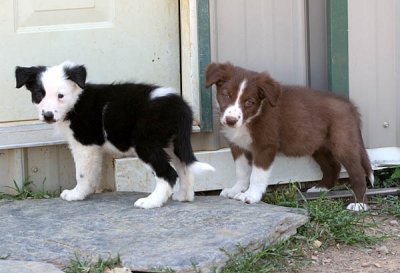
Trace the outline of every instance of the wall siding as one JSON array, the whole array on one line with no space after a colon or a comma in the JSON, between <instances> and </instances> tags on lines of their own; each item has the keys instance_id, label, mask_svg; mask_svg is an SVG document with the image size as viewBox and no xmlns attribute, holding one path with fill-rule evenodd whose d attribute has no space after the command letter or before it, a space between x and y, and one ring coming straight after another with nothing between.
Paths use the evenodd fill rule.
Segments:
<instances>
[{"instance_id":1,"label":"wall siding","mask_svg":"<svg viewBox=\"0 0 400 273\"><path fill-rule=\"evenodd\" d=\"M213 61L224 62L228 61L246 68L258 71L268 71L275 79L288 84L307 84L307 74L305 20L305 2L296 0L219 0L210 2L211 6L211 31L212 57Z\"/></svg>"},{"instance_id":2,"label":"wall siding","mask_svg":"<svg viewBox=\"0 0 400 273\"><path fill-rule=\"evenodd\" d=\"M43 180L46 191L57 191L61 189L72 189L76 184L74 162L70 151L66 144L50 146L2 150L0 150L0 192L15 193L10 187L14 187L13 180L20 186L28 179L34 183L36 189L42 189ZM114 166L114 162L112 158L106 155L103 163L101 184L99 189L115 190Z\"/></svg>"},{"instance_id":3,"label":"wall siding","mask_svg":"<svg viewBox=\"0 0 400 273\"><path fill-rule=\"evenodd\" d=\"M364 139L368 148L391 147L400 145L399 122L399 110L400 98L399 94L400 50L400 2L395 0L353 0L348 2L349 42L349 96L358 106L362 115Z\"/></svg>"}]
</instances>

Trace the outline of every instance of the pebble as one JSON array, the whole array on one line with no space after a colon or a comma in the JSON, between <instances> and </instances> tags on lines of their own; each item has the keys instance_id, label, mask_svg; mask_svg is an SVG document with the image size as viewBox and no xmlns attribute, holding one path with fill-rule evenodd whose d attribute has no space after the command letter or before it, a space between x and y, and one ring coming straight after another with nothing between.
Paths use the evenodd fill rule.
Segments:
<instances>
[{"instance_id":1,"label":"pebble","mask_svg":"<svg viewBox=\"0 0 400 273\"><path fill-rule=\"evenodd\" d=\"M317 248L320 248L322 244L322 242L318 240L316 240L313 242L313 246Z\"/></svg>"},{"instance_id":2,"label":"pebble","mask_svg":"<svg viewBox=\"0 0 400 273\"><path fill-rule=\"evenodd\" d=\"M364 263L362 263L361 266L364 267L369 267L370 265L370 263L368 262Z\"/></svg>"},{"instance_id":3,"label":"pebble","mask_svg":"<svg viewBox=\"0 0 400 273\"><path fill-rule=\"evenodd\" d=\"M131 270L125 267L121 268L107 269L106 269L104 273L131 273Z\"/></svg>"},{"instance_id":4,"label":"pebble","mask_svg":"<svg viewBox=\"0 0 400 273\"><path fill-rule=\"evenodd\" d=\"M324 264L329 263L332 261L331 259L327 258L323 259L322 261Z\"/></svg>"},{"instance_id":5,"label":"pebble","mask_svg":"<svg viewBox=\"0 0 400 273\"><path fill-rule=\"evenodd\" d=\"M374 266L378 268L381 268L381 265L378 263L374 263Z\"/></svg>"},{"instance_id":6,"label":"pebble","mask_svg":"<svg viewBox=\"0 0 400 273\"><path fill-rule=\"evenodd\" d=\"M392 220L388 223L393 226L398 226L399 224L400 223L396 220Z\"/></svg>"},{"instance_id":7,"label":"pebble","mask_svg":"<svg viewBox=\"0 0 400 273\"><path fill-rule=\"evenodd\" d=\"M385 246L379 246L381 247L377 247L376 250L378 252L381 254L388 254L389 252L388 248Z\"/></svg>"}]
</instances>

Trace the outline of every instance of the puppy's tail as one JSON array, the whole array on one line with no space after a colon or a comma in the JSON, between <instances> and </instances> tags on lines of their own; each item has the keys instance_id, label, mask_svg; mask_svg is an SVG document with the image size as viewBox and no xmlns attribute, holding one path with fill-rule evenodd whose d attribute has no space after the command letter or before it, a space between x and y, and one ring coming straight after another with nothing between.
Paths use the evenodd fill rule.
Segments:
<instances>
[{"instance_id":1,"label":"puppy's tail","mask_svg":"<svg viewBox=\"0 0 400 273\"><path fill-rule=\"evenodd\" d=\"M367 153L365 149L363 148L362 147L361 156L361 163L367 177L372 186L374 186L374 176L370 161Z\"/></svg>"},{"instance_id":2,"label":"puppy's tail","mask_svg":"<svg viewBox=\"0 0 400 273\"><path fill-rule=\"evenodd\" d=\"M371 164L362 139L361 132L360 133L361 141L362 145L360 153L361 155L361 163L364 170L365 174L368 178L368 179L371 184L373 188L374 184L374 176Z\"/></svg>"},{"instance_id":3,"label":"puppy's tail","mask_svg":"<svg viewBox=\"0 0 400 273\"><path fill-rule=\"evenodd\" d=\"M203 162L196 161L194 162L188 166L189 170L195 174L198 175L208 172L214 172L215 170L216 169L212 166L208 164Z\"/></svg>"}]
</instances>

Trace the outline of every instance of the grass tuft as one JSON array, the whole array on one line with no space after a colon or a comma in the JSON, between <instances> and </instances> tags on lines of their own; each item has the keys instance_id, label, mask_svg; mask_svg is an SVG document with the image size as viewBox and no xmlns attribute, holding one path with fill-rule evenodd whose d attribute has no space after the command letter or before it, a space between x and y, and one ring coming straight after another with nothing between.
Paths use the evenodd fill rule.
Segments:
<instances>
[{"instance_id":1,"label":"grass tuft","mask_svg":"<svg viewBox=\"0 0 400 273\"><path fill-rule=\"evenodd\" d=\"M97 262L91 262L89 258L87 257L79 257L76 253L74 259L70 261L69 265L64 269L64 272L69 273L103 273L108 269L112 269L118 266L120 266L121 262L119 254L116 258L109 258L105 260L98 258Z\"/></svg>"},{"instance_id":2,"label":"grass tuft","mask_svg":"<svg viewBox=\"0 0 400 273\"><path fill-rule=\"evenodd\" d=\"M298 201L297 195L299 191L297 187L292 184L285 188L281 188L271 194L265 196L264 199L267 203L307 209L310 221L298 229L298 233L290 238L286 241L278 243L263 250L257 253L250 252L242 248L238 248L238 253L234 255L228 255L230 259L221 273L255 273L278 272L282 271L289 272L293 272L310 262L309 257L319 248L323 249L336 244L361 246L368 246L383 240L386 236L373 235L369 235L365 232L365 228L373 226L373 220L369 212L362 212L356 213L345 209L345 203L341 200L326 199L324 192L319 199L311 201ZM323 244L320 247L313 245L317 240Z\"/></svg>"},{"instance_id":3,"label":"grass tuft","mask_svg":"<svg viewBox=\"0 0 400 273\"><path fill-rule=\"evenodd\" d=\"M398 218L400 218L400 196L395 196L389 195L385 197L377 197L373 198L371 202L375 203L378 207L379 213L382 214L388 215L392 215Z\"/></svg>"},{"instance_id":4,"label":"grass tuft","mask_svg":"<svg viewBox=\"0 0 400 273\"><path fill-rule=\"evenodd\" d=\"M338 243L341 244L361 246L361 245L365 246L373 244L383 239L383 237L367 235L364 229L372 226L371 222L372 218L369 212L355 212L344 209L345 205L342 200L337 200L327 199L322 195L319 199L307 202L303 205L309 213L310 221L303 226L299 228L298 233L306 238L308 243L318 240L324 243L325 246L333 245Z\"/></svg>"},{"instance_id":5,"label":"grass tuft","mask_svg":"<svg viewBox=\"0 0 400 273\"><path fill-rule=\"evenodd\" d=\"M374 172L375 180L374 186L380 188L385 188L396 187L400 186L400 167L396 167L398 168L387 168L379 170L378 170Z\"/></svg>"},{"instance_id":6,"label":"grass tuft","mask_svg":"<svg viewBox=\"0 0 400 273\"><path fill-rule=\"evenodd\" d=\"M60 189L59 191L50 192L46 190L45 189L45 178L42 182L42 186L38 189L34 183L27 178L23 183L22 186L18 186L18 185L15 180L13 182L15 187L11 187L7 186L7 188L9 188L15 191L15 194L10 194L2 192L0 192L0 199L14 200L37 199L47 199L51 198L58 197L60 193Z\"/></svg>"}]
</instances>

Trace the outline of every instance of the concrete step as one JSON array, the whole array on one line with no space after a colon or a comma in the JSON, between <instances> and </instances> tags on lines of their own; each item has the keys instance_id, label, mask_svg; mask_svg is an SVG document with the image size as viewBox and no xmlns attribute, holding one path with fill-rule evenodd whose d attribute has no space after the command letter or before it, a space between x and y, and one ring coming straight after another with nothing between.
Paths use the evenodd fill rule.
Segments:
<instances>
[{"instance_id":1,"label":"concrete step","mask_svg":"<svg viewBox=\"0 0 400 273\"><path fill-rule=\"evenodd\" d=\"M263 203L248 205L238 201L215 196L196 196L195 201L190 203L183 203L170 200L163 208L144 210L132 206L137 199L146 195L138 193L115 192L111 193L96 194L83 201L67 202L58 198L45 200L0 201L0 256L8 256L8 260L48 262L60 268L68 264L75 254L95 259L113 257L120 255L123 266L136 271L152 272L156 269L171 269L177 272L193 272L193 263L203 272L210 272L215 268L221 268L229 260L225 251L232 254L238 251L238 246L256 250L285 239L296 233L296 229L308 220L304 210L274 206Z\"/></svg>"}]
</instances>

